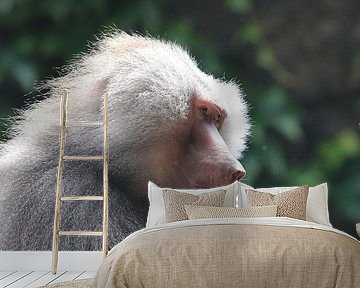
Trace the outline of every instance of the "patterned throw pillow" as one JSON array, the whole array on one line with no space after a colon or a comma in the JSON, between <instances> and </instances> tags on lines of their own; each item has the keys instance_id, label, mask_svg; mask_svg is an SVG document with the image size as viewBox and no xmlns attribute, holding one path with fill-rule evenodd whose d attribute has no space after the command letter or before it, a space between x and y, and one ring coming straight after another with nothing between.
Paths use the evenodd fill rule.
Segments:
<instances>
[{"instance_id":1,"label":"patterned throw pillow","mask_svg":"<svg viewBox=\"0 0 360 288\"><path fill-rule=\"evenodd\" d=\"M174 190L179 192L192 194L195 195L223 190L226 191L224 202L223 206L230 207L240 207L235 205L241 203L242 195L240 193L241 189L240 182L236 181L228 185L224 186L205 189L177 189L169 187L160 187L150 181L149 180L148 187L149 208L147 220L146 227L152 227L159 224L166 223L165 210L165 206L163 198L163 190ZM254 189L250 186L242 186L248 189Z\"/></svg>"},{"instance_id":2,"label":"patterned throw pillow","mask_svg":"<svg viewBox=\"0 0 360 288\"><path fill-rule=\"evenodd\" d=\"M189 219L187 215L185 210L184 205L194 205L211 206L215 206L219 207L224 205L224 202L226 191L222 190L217 191L213 192L205 193L198 195L189 194L168 189L163 191L163 196L165 207L165 212L166 222L172 222L185 220Z\"/></svg>"},{"instance_id":3,"label":"patterned throw pillow","mask_svg":"<svg viewBox=\"0 0 360 288\"><path fill-rule=\"evenodd\" d=\"M306 220L306 211L307 199L309 190L309 186L303 186L284 192L275 195L270 193L261 192L254 190L249 189L245 190L247 195L248 201L251 206L261 206L278 205L277 216L284 217L288 217L302 220Z\"/></svg>"},{"instance_id":4,"label":"patterned throw pillow","mask_svg":"<svg viewBox=\"0 0 360 288\"><path fill-rule=\"evenodd\" d=\"M269 206L255 207L243 208L221 207L199 206L189 205L185 205L185 209L189 219L193 219L216 218L233 218L237 217L237 218L260 217L275 217L277 213L277 205Z\"/></svg>"}]
</instances>

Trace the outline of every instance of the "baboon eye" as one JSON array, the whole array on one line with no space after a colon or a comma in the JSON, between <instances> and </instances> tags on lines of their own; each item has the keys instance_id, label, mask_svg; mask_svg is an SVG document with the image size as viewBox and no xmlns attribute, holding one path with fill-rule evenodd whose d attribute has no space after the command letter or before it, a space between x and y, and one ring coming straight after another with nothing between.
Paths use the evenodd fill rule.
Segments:
<instances>
[{"instance_id":1,"label":"baboon eye","mask_svg":"<svg viewBox=\"0 0 360 288\"><path fill-rule=\"evenodd\" d=\"M206 107L200 107L199 109L200 113L206 116L208 115L208 108Z\"/></svg>"},{"instance_id":2,"label":"baboon eye","mask_svg":"<svg viewBox=\"0 0 360 288\"><path fill-rule=\"evenodd\" d=\"M220 114L216 114L215 118L214 119L214 123L217 128L218 129L219 129L222 123L222 115Z\"/></svg>"}]
</instances>

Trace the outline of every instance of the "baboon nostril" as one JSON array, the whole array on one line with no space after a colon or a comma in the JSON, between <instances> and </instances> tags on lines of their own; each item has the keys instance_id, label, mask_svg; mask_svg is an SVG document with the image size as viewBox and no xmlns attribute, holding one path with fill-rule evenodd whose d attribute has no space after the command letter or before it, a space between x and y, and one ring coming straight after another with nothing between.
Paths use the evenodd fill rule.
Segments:
<instances>
[{"instance_id":1,"label":"baboon nostril","mask_svg":"<svg viewBox=\"0 0 360 288\"><path fill-rule=\"evenodd\" d=\"M234 181L238 180L238 181L243 178L246 174L246 172L244 171L239 171L241 170L234 172L232 175L232 180Z\"/></svg>"}]
</instances>

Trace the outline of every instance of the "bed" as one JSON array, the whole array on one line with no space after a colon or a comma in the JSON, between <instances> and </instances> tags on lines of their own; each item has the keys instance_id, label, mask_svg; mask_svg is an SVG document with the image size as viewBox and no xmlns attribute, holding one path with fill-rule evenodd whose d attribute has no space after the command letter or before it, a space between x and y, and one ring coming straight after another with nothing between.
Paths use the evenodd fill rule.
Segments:
<instances>
[{"instance_id":1,"label":"bed","mask_svg":"<svg viewBox=\"0 0 360 288\"><path fill-rule=\"evenodd\" d=\"M275 215L277 217L256 217L252 214L247 217L218 217L218 212L224 208L208 208L212 211L216 211L212 218L197 217L178 221L167 221L165 197L160 197L159 188L155 186L149 187L150 208L147 227L132 234L112 249L98 271L93 283L93 287L299 287L360 287L360 242L347 234L332 227L328 220L327 204L319 198L327 198L327 185L321 187L310 187L306 199L306 215L303 220ZM250 190L236 184L221 191L225 191L224 207L235 207L236 211L243 209L247 214L253 208L245 207L251 199L250 194L244 195ZM271 191L271 195L285 195L288 186L280 189L260 190L263 194ZM197 190L191 192L200 195L205 192ZM195 210L200 211L204 206L198 205ZM291 203L292 211L298 209ZM187 209L197 205L185 205ZM254 214L260 213L258 208ZM276 204L281 207L281 201ZM225 208L229 211L235 208ZM316 221L325 223L315 223L313 217ZM322 189L326 193L318 192Z\"/></svg>"}]
</instances>

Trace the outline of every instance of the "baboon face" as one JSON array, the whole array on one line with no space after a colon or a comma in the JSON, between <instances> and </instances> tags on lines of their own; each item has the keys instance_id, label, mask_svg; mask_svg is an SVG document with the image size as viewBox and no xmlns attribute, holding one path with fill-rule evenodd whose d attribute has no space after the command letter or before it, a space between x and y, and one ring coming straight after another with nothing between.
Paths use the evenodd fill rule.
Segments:
<instances>
[{"instance_id":1,"label":"baboon face","mask_svg":"<svg viewBox=\"0 0 360 288\"><path fill-rule=\"evenodd\" d=\"M194 97L190 105L190 109L187 121L167 136L165 141L153 148L150 154L150 162L152 163L151 180L163 187L184 188L205 188L216 187L226 185L240 179L245 175L245 171L243 167L231 153L219 131L226 120L227 116L227 111L211 100L199 97Z\"/></svg>"},{"instance_id":2,"label":"baboon face","mask_svg":"<svg viewBox=\"0 0 360 288\"><path fill-rule=\"evenodd\" d=\"M110 153L114 156L112 173L126 182L124 190L131 196L143 198L146 193L146 186L149 180L162 187L183 188L202 188L223 186L232 183L245 175L244 169L237 160L246 146L246 140L249 130L247 107L241 90L236 83L218 79L200 70L195 61L182 49L174 44L148 39L137 39L131 49L122 50L122 45L116 46L116 41L111 41L112 50L121 61L113 63L115 72L108 80L108 89L110 105L110 135L114 141L110 142Z\"/></svg>"}]
</instances>

